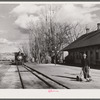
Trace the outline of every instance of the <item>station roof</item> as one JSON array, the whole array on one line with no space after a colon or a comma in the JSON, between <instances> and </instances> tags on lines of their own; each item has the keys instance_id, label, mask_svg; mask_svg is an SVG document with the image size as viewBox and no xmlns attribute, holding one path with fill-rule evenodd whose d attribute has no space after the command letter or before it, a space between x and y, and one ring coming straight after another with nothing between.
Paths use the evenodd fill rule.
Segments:
<instances>
[{"instance_id":1,"label":"station roof","mask_svg":"<svg viewBox=\"0 0 100 100\"><path fill-rule=\"evenodd\" d=\"M85 34L81 36L76 40L64 48L63 51L65 51L79 48L84 47L96 45L100 45L100 30L95 30L97 31L93 31L89 33Z\"/></svg>"}]
</instances>

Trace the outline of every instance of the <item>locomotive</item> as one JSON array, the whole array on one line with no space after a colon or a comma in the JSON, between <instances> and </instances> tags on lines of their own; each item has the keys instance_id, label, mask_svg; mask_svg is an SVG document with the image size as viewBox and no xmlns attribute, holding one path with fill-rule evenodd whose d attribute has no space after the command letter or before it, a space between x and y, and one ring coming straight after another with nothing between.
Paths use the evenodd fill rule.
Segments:
<instances>
[{"instance_id":1,"label":"locomotive","mask_svg":"<svg viewBox=\"0 0 100 100\"><path fill-rule=\"evenodd\" d=\"M16 52L15 55L14 63L17 65L22 65L25 61L26 63L26 57L24 53L22 53L19 51L20 52Z\"/></svg>"}]
</instances>

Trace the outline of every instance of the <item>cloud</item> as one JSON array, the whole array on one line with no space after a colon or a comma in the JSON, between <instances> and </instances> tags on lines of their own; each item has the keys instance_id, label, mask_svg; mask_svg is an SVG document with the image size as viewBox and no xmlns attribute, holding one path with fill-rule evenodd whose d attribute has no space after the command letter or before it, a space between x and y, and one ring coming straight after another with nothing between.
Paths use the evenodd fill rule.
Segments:
<instances>
[{"instance_id":1,"label":"cloud","mask_svg":"<svg viewBox=\"0 0 100 100\"><path fill-rule=\"evenodd\" d=\"M30 22L34 22L34 23L39 20L38 17L36 17L32 15L28 16L27 14L22 14L24 15L20 15L15 22L15 24L23 28L28 28Z\"/></svg>"},{"instance_id":2,"label":"cloud","mask_svg":"<svg viewBox=\"0 0 100 100\"><path fill-rule=\"evenodd\" d=\"M0 34L4 34L8 32L4 30L0 30Z\"/></svg>"},{"instance_id":3,"label":"cloud","mask_svg":"<svg viewBox=\"0 0 100 100\"><path fill-rule=\"evenodd\" d=\"M89 3L84 3L86 4L82 4L83 8L91 8L96 6L96 4L91 3L93 4Z\"/></svg>"},{"instance_id":4,"label":"cloud","mask_svg":"<svg viewBox=\"0 0 100 100\"><path fill-rule=\"evenodd\" d=\"M38 6L33 4L21 4L19 5L12 10L11 13L12 14L16 16L17 18L15 22L16 25L22 28L27 29L30 22L32 22L36 23L39 19L38 15L39 17L38 13L39 15L40 12L42 8L42 6Z\"/></svg>"},{"instance_id":5,"label":"cloud","mask_svg":"<svg viewBox=\"0 0 100 100\"><path fill-rule=\"evenodd\" d=\"M38 6L34 4L21 4L19 5L12 10L11 13L13 13L20 16L20 15L27 14L34 14L38 12L39 12L42 7L43 6Z\"/></svg>"},{"instance_id":6,"label":"cloud","mask_svg":"<svg viewBox=\"0 0 100 100\"><path fill-rule=\"evenodd\" d=\"M5 18L5 16L4 15L0 15L0 18Z\"/></svg>"},{"instance_id":7,"label":"cloud","mask_svg":"<svg viewBox=\"0 0 100 100\"><path fill-rule=\"evenodd\" d=\"M18 48L14 45L2 44L0 44L0 49L1 47L0 52L1 53L7 53L18 52Z\"/></svg>"},{"instance_id":8,"label":"cloud","mask_svg":"<svg viewBox=\"0 0 100 100\"><path fill-rule=\"evenodd\" d=\"M0 48L0 53L3 53L8 52L10 53L14 52L18 52L19 49L18 48L16 42L12 42L4 38L0 38L0 46L1 50Z\"/></svg>"},{"instance_id":9,"label":"cloud","mask_svg":"<svg viewBox=\"0 0 100 100\"><path fill-rule=\"evenodd\" d=\"M0 38L0 44L11 44L14 43L4 38Z\"/></svg>"},{"instance_id":10,"label":"cloud","mask_svg":"<svg viewBox=\"0 0 100 100\"><path fill-rule=\"evenodd\" d=\"M66 23L64 22L71 23L76 23L78 22L82 24L94 25L96 23L100 20L96 14L92 12L98 11L96 10L100 10L100 8L96 7L96 4L93 4L86 3L82 4L78 4L82 6L78 6L75 4L63 4L56 14L55 15L54 17L56 18L53 20L61 23ZM41 10L48 10L45 7L45 5L40 4L42 5L28 4L21 4L19 5L12 10L11 13L15 14L17 18L15 22L16 25L22 28L26 29L29 27L27 27L30 21L31 22L37 23L39 20L40 15L41 17Z\"/></svg>"},{"instance_id":11,"label":"cloud","mask_svg":"<svg viewBox=\"0 0 100 100\"><path fill-rule=\"evenodd\" d=\"M77 6L74 4L67 4L63 6L57 14L56 18L58 22L68 22L75 23L80 22L81 24L85 24L92 23L98 20L99 20L99 19L96 14L92 13L93 11L100 10L100 8L96 8L96 7L84 4L84 6L83 7L79 6ZM85 7L86 5L87 7L88 8Z\"/></svg>"}]
</instances>

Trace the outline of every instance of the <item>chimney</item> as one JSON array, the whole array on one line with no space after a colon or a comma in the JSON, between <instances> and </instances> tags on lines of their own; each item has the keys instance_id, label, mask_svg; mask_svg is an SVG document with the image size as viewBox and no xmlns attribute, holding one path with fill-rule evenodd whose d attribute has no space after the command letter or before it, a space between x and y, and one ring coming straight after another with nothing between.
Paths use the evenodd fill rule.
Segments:
<instances>
[{"instance_id":1,"label":"chimney","mask_svg":"<svg viewBox=\"0 0 100 100\"><path fill-rule=\"evenodd\" d=\"M86 28L86 34L89 33L89 28Z\"/></svg>"},{"instance_id":2,"label":"chimney","mask_svg":"<svg viewBox=\"0 0 100 100\"><path fill-rule=\"evenodd\" d=\"M100 28L100 23L97 23L97 30L99 30Z\"/></svg>"}]
</instances>

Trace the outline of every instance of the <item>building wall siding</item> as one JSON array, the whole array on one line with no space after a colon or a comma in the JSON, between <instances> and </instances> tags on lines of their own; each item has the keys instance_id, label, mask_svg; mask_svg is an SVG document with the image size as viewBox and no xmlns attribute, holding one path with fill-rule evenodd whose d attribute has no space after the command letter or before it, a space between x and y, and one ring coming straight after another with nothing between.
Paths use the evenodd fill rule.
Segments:
<instances>
[{"instance_id":1,"label":"building wall siding","mask_svg":"<svg viewBox=\"0 0 100 100\"><path fill-rule=\"evenodd\" d=\"M100 46L89 46L91 47L80 48L67 51L69 52L69 56L68 54L70 61L70 63L76 64L80 64L81 66L82 53L84 53L84 51L87 55L87 57L91 65L100 65Z\"/></svg>"}]
</instances>

